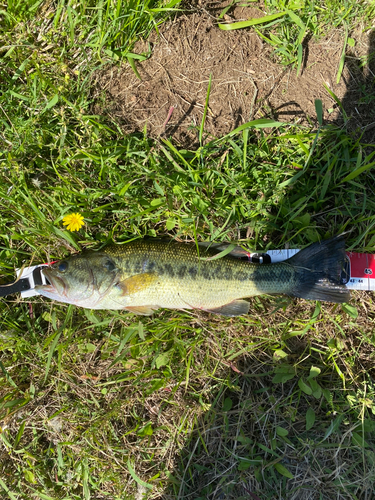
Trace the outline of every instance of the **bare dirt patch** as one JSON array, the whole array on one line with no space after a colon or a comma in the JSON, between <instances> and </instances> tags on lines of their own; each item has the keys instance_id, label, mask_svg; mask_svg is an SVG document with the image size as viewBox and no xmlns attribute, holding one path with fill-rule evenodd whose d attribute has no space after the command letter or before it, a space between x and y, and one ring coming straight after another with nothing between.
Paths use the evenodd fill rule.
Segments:
<instances>
[{"instance_id":1,"label":"bare dirt patch","mask_svg":"<svg viewBox=\"0 0 375 500\"><path fill-rule=\"evenodd\" d=\"M136 65L142 80L137 78L129 65L125 64L98 74L98 92L106 92L108 107L100 112L111 115L120 122L125 133L145 130L152 137L166 136L171 137L184 147L197 147L197 130L202 120L210 75L212 75L212 84L205 129L211 136L219 137L250 120L263 117L272 117L282 121L291 121L306 124L316 122L315 99L322 99L325 120L330 123L339 119L340 111L334 100L325 89L324 84L347 106L349 116L353 116L353 127L367 125L371 128L371 120L375 121L365 98L360 110L354 106L361 97L366 80L365 71L358 68L359 55L352 53L350 65L346 65L340 83L336 83L337 71L344 41L344 34L336 30L322 39L306 41L304 62L301 74L297 76L296 67L282 67L275 59L271 48L252 30L223 31L218 28L215 14L202 9L176 18L160 27L159 35L153 33L147 42L139 42L133 51L138 53L147 52L151 46L151 58ZM262 12L256 8L237 9L231 13L232 19L239 20L262 16ZM361 34L361 42L366 42L366 35ZM167 121L172 106L174 111Z\"/></svg>"}]
</instances>

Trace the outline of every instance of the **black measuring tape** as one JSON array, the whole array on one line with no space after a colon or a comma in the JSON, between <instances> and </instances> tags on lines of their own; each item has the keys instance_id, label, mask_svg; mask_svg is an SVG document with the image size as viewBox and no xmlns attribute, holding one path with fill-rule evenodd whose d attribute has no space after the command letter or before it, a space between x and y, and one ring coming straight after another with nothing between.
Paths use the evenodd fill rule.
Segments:
<instances>
[{"instance_id":1,"label":"black measuring tape","mask_svg":"<svg viewBox=\"0 0 375 500\"><path fill-rule=\"evenodd\" d=\"M16 293L28 291L34 289L38 285L42 285L47 283L45 278L41 271L46 265L40 265L33 268L26 268L26 276L25 274L25 270L22 270L22 277L12 283L0 285L0 297L4 297Z\"/></svg>"}]
</instances>

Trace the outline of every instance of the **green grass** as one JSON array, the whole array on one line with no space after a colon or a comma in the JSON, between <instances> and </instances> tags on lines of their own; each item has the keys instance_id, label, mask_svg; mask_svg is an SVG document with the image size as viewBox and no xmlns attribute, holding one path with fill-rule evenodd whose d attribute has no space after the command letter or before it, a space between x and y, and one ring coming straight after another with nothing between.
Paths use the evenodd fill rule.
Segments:
<instances>
[{"instance_id":1,"label":"green grass","mask_svg":"<svg viewBox=\"0 0 375 500\"><path fill-rule=\"evenodd\" d=\"M321 2L310 1L266 0L262 7L255 4L259 9L259 16L245 21L231 22L227 24L220 24L220 29L229 30L253 27L261 38L273 48L275 58L284 65L296 65L297 73L301 71L305 55L307 42L313 37L320 37L326 35L334 29L344 29L347 33L361 25L361 31L371 30L373 19L375 15L375 7L372 2L347 0L332 0ZM234 7L238 5L243 6L252 6L255 2L249 1L234 0L230 5ZM343 51L342 65L344 64L345 51L348 41L346 36ZM337 79L341 78L342 66L338 70ZM221 12L221 17L229 10L228 6Z\"/></svg>"},{"instance_id":2,"label":"green grass","mask_svg":"<svg viewBox=\"0 0 375 500\"><path fill-rule=\"evenodd\" d=\"M328 498L333 495L339 498L364 498L372 493L374 477L374 456L371 441L374 430L373 382L359 362L361 348L345 349L345 343L354 335L363 336L364 329L341 314L336 314L333 321L332 310L309 308L300 304L297 312L264 317L265 309L254 303L253 318L246 319L243 331L230 332L223 349L216 347L212 355L232 363L231 375L227 372L226 384L222 384L210 409L200 420L199 427L192 436L192 446L183 450L180 460L180 476L183 480L175 489L182 497L189 495L195 498L209 498L214 492L223 494L225 498L248 498L250 492L261 498L304 498L304 492L312 498ZM256 324L256 331L268 332L268 338L259 339L249 347L248 336ZM226 351L227 343L237 345L236 352ZM346 333L340 340L334 337L345 329ZM320 491L320 495L314 496L314 490ZM369 326L373 329L373 318ZM237 370L243 373L236 375Z\"/></svg>"},{"instance_id":3,"label":"green grass","mask_svg":"<svg viewBox=\"0 0 375 500\"><path fill-rule=\"evenodd\" d=\"M88 311L35 298L26 303L15 296L0 302L0 497L11 499L111 499L140 498L143 490L149 498L249 498L249 491L262 499L303 498L303 491L320 493L315 498L361 499L371 495L375 476L374 437L374 295L355 293L350 307L318 304L284 298L253 298L250 316L230 319L206 314L162 311L147 319L110 311ZM372 253L375 242L374 150L339 127L303 128L290 125L245 128L223 138L208 138L200 128L201 147L196 151L181 150L168 140L154 142L142 133L125 137L111 117L94 115L93 81L96 69L130 58L136 38L146 35L169 14L156 2L12 2L1 22L2 53L0 111L1 129L0 182L0 263L3 276L14 277L14 268L59 258L86 247L96 248L112 240L120 243L134 237L164 235L183 239L238 241L258 250L304 245L347 229L347 248ZM79 233L67 233L62 224L63 215L78 210L85 218L85 226ZM366 20L368 3L352 4L352 11ZM318 21L320 29L334 25L336 17Z\"/></svg>"}]
</instances>

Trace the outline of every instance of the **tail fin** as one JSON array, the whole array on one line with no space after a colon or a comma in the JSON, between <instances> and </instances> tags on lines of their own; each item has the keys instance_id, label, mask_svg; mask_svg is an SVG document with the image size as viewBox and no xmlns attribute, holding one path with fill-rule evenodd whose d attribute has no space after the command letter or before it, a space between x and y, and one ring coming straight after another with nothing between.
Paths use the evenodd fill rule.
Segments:
<instances>
[{"instance_id":1,"label":"tail fin","mask_svg":"<svg viewBox=\"0 0 375 500\"><path fill-rule=\"evenodd\" d=\"M318 300L339 303L348 302L350 298L350 293L348 289L340 283L340 276L346 256L345 251L345 242L344 235L341 234L325 241L314 243L301 251L286 261L295 268L297 275L296 284L288 295L314 300Z\"/></svg>"}]
</instances>

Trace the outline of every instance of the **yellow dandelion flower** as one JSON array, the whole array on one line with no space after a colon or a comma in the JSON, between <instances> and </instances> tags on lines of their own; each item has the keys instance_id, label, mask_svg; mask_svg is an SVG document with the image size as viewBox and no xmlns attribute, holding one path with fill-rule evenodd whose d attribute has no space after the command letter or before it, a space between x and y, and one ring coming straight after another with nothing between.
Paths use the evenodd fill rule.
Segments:
<instances>
[{"instance_id":1,"label":"yellow dandelion flower","mask_svg":"<svg viewBox=\"0 0 375 500\"><path fill-rule=\"evenodd\" d=\"M84 224L84 219L81 214L77 213L67 214L63 219L63 225L66 226L68 231L78 231Z\"/></svg>"}]
</instances>

